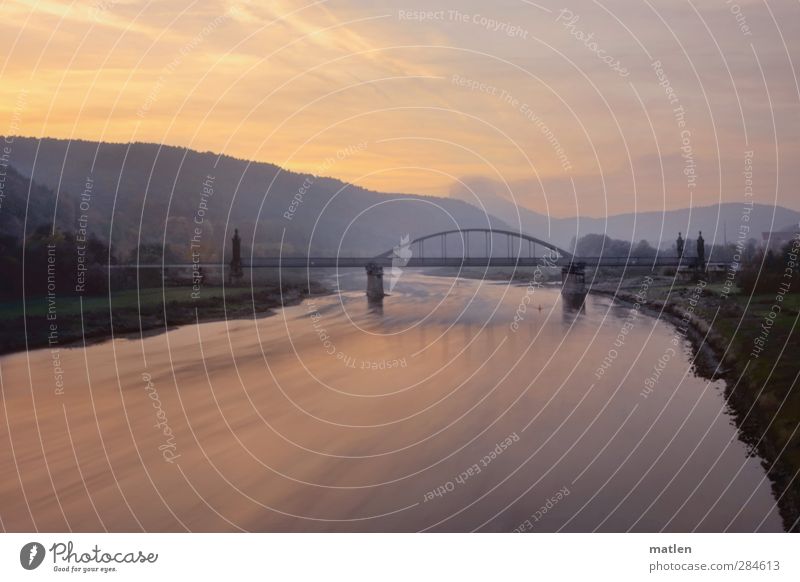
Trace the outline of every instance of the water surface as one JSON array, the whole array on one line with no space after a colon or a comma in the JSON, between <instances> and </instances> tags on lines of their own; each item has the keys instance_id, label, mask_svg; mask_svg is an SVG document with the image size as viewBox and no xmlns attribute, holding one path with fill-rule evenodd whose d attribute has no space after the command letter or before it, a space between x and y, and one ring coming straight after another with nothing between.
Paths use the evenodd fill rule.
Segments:
<instances>
[{"instance_id":1,"label":"water surface","mask_svg":"<svg viewBox=\"0 0 800 582\"><path fill-rule=\"evenodd\" d=\"M79 349L42 350L0 358L3 399L0 504L4 529L151 531L195 530L320 531L513 531L774 531L782 528L760 459L749 457L725 408L722 382L702 379L694 374L691 349L669 324L590 295L582 311L565 307L557 290L404 273L381 306L366 303L362 272L344 274L341 294L317 297L266 318L199 324L143 339L120 339ZM63 391L57 390L55 369L62 369Z\"/></svg>"}]
</instances>

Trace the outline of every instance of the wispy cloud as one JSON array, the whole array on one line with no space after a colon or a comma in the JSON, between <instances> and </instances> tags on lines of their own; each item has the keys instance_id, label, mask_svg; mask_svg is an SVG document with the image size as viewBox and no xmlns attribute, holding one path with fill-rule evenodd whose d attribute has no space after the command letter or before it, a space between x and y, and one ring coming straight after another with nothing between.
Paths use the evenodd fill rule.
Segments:
<instances>
[{"instance_id":1,"label":"wispy cloud","mask_svg":"<svg viewBox=\"0 0 800 582\"><path fill-rule=\"evenodd\" d=\"M661 182L668 184L667 205L678 206L691 194L696 204L738 199L739 160L745 148L754 149L763 194L786 204L798 206L783 189L800 148L800 123L796 63L799 57L800 4L739 1L737 14L728 4L706 0L672 3L579 0L570 4L573 24L557 21L562 6L549 0L535 3L434 0L406 3L307 0L303 2L230 0L166 2L89 0L69 5L55 1L9 0L3 4L0 34L8 40L0 86L0 125L12 114L15 94L25 89L29 100L19 128L24 134L124 141L132 139L165 142L279 163L298 170L316 167L321 157L347 144L369 142L370 148L336 166L337 176L377 189L446 195L457 178L468 176L523 184L531 182L601 184L605 178L618 189L613 202L619 207L662 208ZM673 163L683 142L670 99L651 65L659 60L680 105L684 108L701 187L689 194L680 166ZM602 212L605 203L587 186L579 203L590 213ZM604 55L620 61L631 74L623 79L602 62ZM641 161L664 158L665 176Z\"/></svg>"}]
</instances>

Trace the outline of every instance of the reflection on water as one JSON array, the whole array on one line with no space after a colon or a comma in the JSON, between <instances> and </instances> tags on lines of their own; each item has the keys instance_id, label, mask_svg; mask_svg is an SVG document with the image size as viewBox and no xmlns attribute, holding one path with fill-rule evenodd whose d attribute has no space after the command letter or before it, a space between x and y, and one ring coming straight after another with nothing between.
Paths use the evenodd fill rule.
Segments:
<instances>
[{"instance_id":1,"label":"reflection on water","mask_svg":"<svg viewBox=\"0 0 800 582\"><path fill-rule=\"evenodd\" d=\"M565 295L562 295L561 299L564 313L582 314L585 310L585 304L586 296L579 294L569 294Z\"/></svg>"},{"instance_id":2,"label":"reflection on water","mask_svg":"<svg viewBox=\"0 0 800 582\"><path fill-rule=\"evenodd\" d=\"M724 408L723 385L694 376L689 348L670 326L590 295L579 309L565 305L557 290L405 273L391 294L377 305L364 300L364 274L355 270L340 278L341 294L313 298L266 319L203 324L140 340L118 340L81 349L59 351L66 387L61 397L54 392L52 354L47 350L1 358L4 402L9 420L0 437L14 445L0 453L0 468L5 476L0 493L6 529L219 530L392 530L670 531L779 530L781 525L759 460L748 457Z\"/></svg>"},{"instance_id":3,"label":"reflection on water","mask_svg":"<svg viewBox=\"0 0 800 582\"><path fill-rule=\"evenodd\" d=\"M384 313L383 304L384 298L377 299L367 300L368 308L368 312L373 315L378 317L382 317Z\"/></svg>"}]
</instances>

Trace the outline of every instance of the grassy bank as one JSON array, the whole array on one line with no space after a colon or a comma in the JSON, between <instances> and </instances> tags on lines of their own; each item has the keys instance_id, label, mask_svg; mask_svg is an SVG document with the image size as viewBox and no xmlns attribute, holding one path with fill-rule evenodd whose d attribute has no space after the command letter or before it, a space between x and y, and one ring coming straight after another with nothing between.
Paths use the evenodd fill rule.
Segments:
<instances>
[{"instance_id":1,"label":"grassy bank","mask_svg":"<svg viewBox=\"0 0 800 582\"><path fill-rule=\"evenodd\" d=\"M709 283L702 287L693 282L677 282L671 277L655 277L647 292L647 309L665 314L678 326L687 325L687 337L698 350L708 347L715 353L718 363L711 372L727 380L726 395L744 443L761 456L771 479L785 527L798 532L800 515L800 393L797 388L800 360L796 352L797 333L794 329L800 308L800 294L787 294L778 302L775 293L751 296L740 294L735 288L727 294L721 284ZM613 295L625 301L633 301L642 284L643 275L623 280L617 292L618 281L604 281L593 286L592 292ZM780 304L780 311L772 318L773 307ZM772 321L766 334L762 326L768 320Z\"/></svg>"},{"instance_id":2,"label":"grassy bank","mask_svg":"<svg viewBox=\"0 0 800 582\"><path fill-rule=\"evenodd\" d=\"M260 283L252 290L248 287L203 286L196 298L192 296L192 287L164 287L119 291L107 296L80 297L76 296L58 297L51 303L46 296L30 298L25 302L0 303L0 354L49 346L51 337L55 337L60 347L83 341L95 341L142 332L164 332L177 326L194 323L198 317L203 322L216 320L261 317L270 315L276 307L296 304L309 294L309 288L306 281L292 281ZM314 294L326 292L321 285L312 282L310 292Z\"/></svg>"}]
</instances>

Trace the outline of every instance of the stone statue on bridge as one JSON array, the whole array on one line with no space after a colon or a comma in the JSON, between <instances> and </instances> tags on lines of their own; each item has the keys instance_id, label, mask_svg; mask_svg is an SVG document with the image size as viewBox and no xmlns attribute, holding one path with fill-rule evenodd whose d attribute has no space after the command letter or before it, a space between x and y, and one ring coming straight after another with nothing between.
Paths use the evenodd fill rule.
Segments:
<instances>
[{"instance_id":1,"label":"stone statue on bridge","mask_svg":"<svg viewBox=\"0 0 800 582\"><path fill-rule=\"evenodd\" d=\"M239 283L243 276L241 256L241 240L238 233L238 229L235 229L233 238L232 239L232 259L230 265L229 282L232 284Z\"/></svg>"},{"instance_id":2,"label":"stone statue on bridge","mask_svg":"<svg viewBox=\"0 0 800 582\"><path fill-rule=\"evenodd\" d=\"M704 240L702 236L702 231L699 231L699 234L696 245L697 251L697 268L703 270L705 267L705 245Z\"/></svg>"},{"instance_id":3,"label":"stone statue on bridge","mask_svg":"<svg viewBox=\"0 0 800 582\"><path fill-rule=\"evenodd\" d=\"M681 260L683 255L684 251L685 242L681 235L680 231L678 237L676 241L677 256L679 261Z\"/></svg>"}]
</instances>

